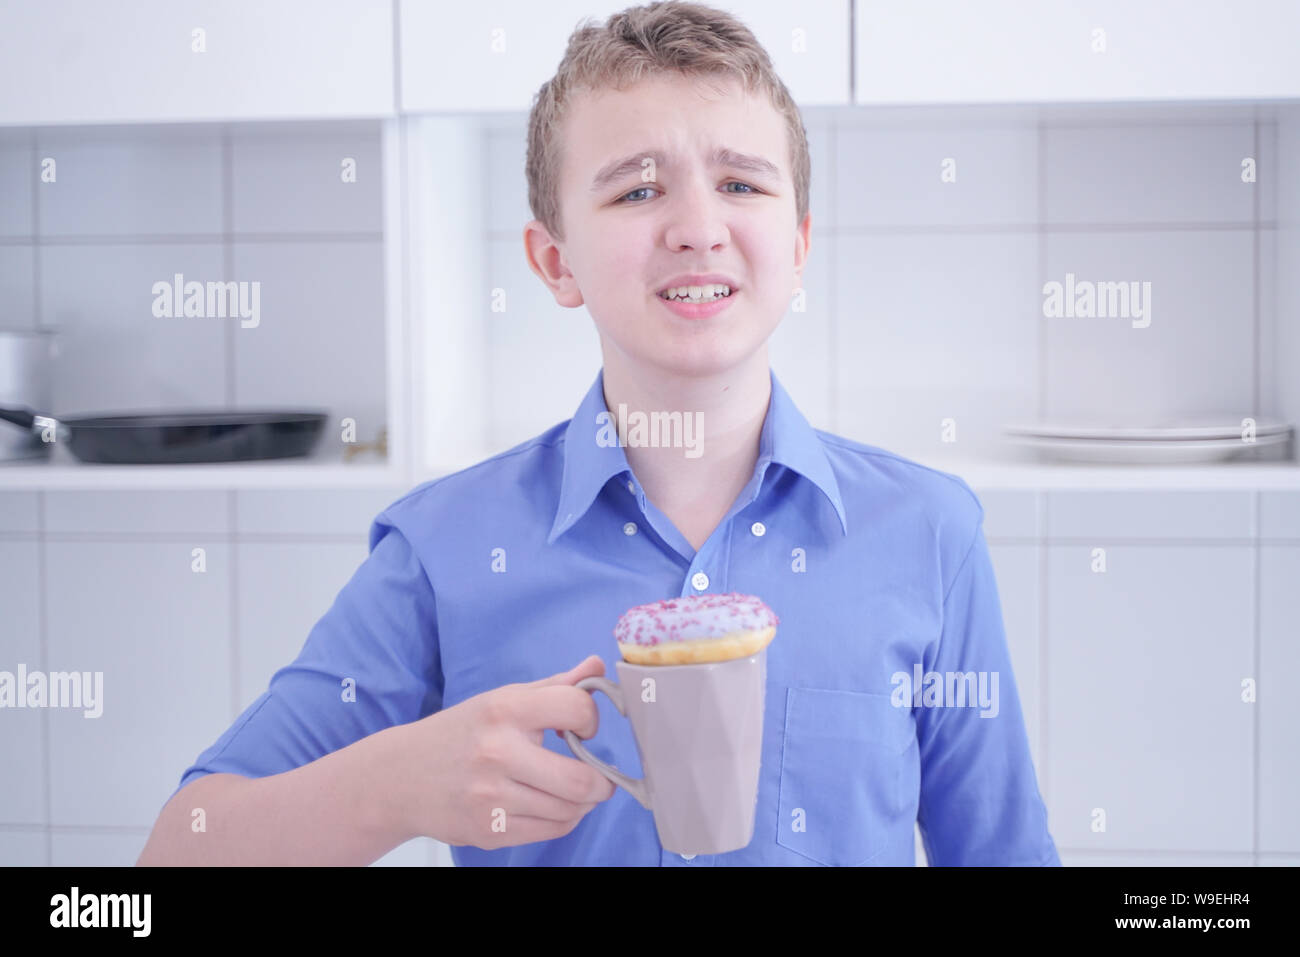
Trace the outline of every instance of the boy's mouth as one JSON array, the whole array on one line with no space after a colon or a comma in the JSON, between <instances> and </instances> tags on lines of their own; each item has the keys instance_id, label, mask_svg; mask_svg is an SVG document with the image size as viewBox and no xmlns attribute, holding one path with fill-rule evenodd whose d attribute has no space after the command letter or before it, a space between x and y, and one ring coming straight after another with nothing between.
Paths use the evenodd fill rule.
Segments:
<instances>
[{"instance_id":1,"label":"boy's mouth","mask_svg":"<svg viewBox=\"0 0 1300 957\"><path fill-rule=\"evenodd\" d=\"M729 297L739 289L723 283L706 283L699 285L670 287L659 292L658 296L666 301L692 303L706 303Z\"/></svg>"}]
</instances>

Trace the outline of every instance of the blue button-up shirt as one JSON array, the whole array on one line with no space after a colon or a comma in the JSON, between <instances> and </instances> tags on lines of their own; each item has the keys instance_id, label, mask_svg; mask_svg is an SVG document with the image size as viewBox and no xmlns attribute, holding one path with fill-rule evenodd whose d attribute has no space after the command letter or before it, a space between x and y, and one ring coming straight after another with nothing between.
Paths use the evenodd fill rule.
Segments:
<instances>
[{"instance_id":1,"label":"blue button-up shirt","mask_svg":"<svg viewBox=\"0 0 1300 957\"><path fill-rule=\"evenodd\" d=\"M393 725L408 723L497 687L563 673L594 652L616 679L614 623L627 608L672 596L736 591L760 596L780 617L777 635L768 647L762 754L753 839L743 850L688 859L661 848L651 813L620 787L562 838L499 849L451 848L456 865L914 865L914 821L919 823L930 864L1055 865L1059 863L1032 765L978 499L962 479L883 450L811 428L774 376L753 477L698 552L646 496L618 442L610 443L601 371L572 419L473 467L419 485L378 514L369 531L370 554L310 633L297 659L275 673L268 688L182 776L181 786L214 771L257 777L285 772ZM631 728L604 695L596 695L600 729L587 744L592 754L636 776L642 771ZM544 746L572 759L568 746L549 729ZM340 693L345 678L355 678L355 702Z\"/></svg>"}]
</instances>

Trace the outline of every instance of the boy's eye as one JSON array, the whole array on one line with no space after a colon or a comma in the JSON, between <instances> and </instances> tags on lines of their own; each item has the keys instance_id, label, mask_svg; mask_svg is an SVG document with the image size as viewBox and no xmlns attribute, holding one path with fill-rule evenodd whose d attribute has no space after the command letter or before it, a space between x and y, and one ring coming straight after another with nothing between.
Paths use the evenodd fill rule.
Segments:
<instances>
[{"instance_id":1,"label":"boy's eye","mask_svg":"<svg viewBox=\"0 0 1300 957\"><path fill-rule=\"evenodd\" d=\"M634 196L639 193L643 193L652 188L647 186L648 187L642 187L625 194L616 201L620 203L625 202L630 197Z\"/></svg>"},{"instance_id":2,"label":"boy's eye","mask_svg":"<svg viewBox=\"0 0 1300 957\"><path fill-rule=\"evenodd\" d=\"M639 204L636 200L628 202L628 198L654 188L650 186L644 186L625 194L615 201L617 204L622 203L632 205ZM747 192L738 195L745 195L759 191L745 183L737 181L731 181L726 185L732 185L743 186Z\"/></svg>"}]
</instances>

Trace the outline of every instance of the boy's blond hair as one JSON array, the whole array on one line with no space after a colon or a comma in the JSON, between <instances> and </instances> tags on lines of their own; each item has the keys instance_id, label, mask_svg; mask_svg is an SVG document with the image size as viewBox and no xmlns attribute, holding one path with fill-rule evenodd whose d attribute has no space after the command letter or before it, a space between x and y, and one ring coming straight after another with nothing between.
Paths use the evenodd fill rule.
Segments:
<instances>
[{"instance_id":1,"label":"boy's blond hair","mask_svg":"<svg viewBox=\"0 0 1300 957\"><path fill-rule=\"evenodd\" d=\"M773 67L769 57L750 30L732 15L698 3L669 0L630 8L611 15L602 27L589 17L570 35L567 48L554 77L541 86L532 106L529 121L526 166L529 202L533 214L555 238L563 241L558 195L561 152L558 130L575 94L611 87L621 90L660 73L693 77L729 77L737 79L749 94L764 93L778 112L785 118L798 223L802 222L808 210L810 163L806 134L799 109Z\"/></svg>"}]
</instances>

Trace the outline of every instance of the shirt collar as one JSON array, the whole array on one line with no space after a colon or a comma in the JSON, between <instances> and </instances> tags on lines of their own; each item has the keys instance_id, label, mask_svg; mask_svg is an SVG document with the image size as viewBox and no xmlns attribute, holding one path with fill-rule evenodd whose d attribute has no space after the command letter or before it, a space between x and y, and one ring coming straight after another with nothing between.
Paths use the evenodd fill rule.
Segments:
<instances>
[{"instance_id":1,"label":"shirt collar","mask_svg":"<svg viewBox=\"0 0 1300 957\"><path fill-rule=\"evenodd\" d=\"M617 422L605 405L602 367L567 427L564 435L563 472L558 506L547 542L551 544L582 517L610 478L631 470L623 448L617 444ZM839 486L821 441L769 368L771 397L761 434L757 468L761 473L772 462L789 468L813 483L834 507L843 533L847 535L847 523ZM612 436L615 441L602 443L597 438Z\"/></svg>"}]
</instances>

